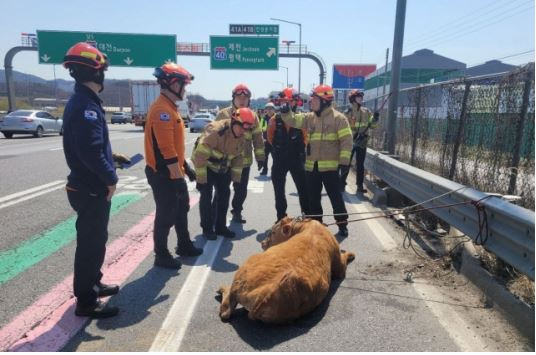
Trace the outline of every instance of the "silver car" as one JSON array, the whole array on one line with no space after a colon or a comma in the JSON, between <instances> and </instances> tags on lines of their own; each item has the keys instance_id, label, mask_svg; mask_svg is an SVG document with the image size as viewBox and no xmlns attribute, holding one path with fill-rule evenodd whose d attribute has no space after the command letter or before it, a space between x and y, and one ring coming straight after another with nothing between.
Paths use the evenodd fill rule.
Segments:
<instances>
[{"instance_id":1,"label":"silver car","mask_svg":"<svg viewBox=\"0 0 536 355\"><path fill-rule=\"evenodd\" d=\"M36 137L41 137L45 134L56 133L63 134L63 120L57 117L52 116L51 114L45 111L35 110L17 110L5 116L0 122L0 132L7 138L11 138L15 134L30 134Z\"/></svg>"},{"instance_id":2,"label":"silver car","mask_svg":"<svg viewBox=\"0 0 536 355\"><path fill-rule=\"evenodd\" d=\"M189 125L190 132L199 132L203 130L207 124L208 124L214 120L215 118L212 114L208 113L198 113L190 120Z\"/></svg>"}]
</instances>

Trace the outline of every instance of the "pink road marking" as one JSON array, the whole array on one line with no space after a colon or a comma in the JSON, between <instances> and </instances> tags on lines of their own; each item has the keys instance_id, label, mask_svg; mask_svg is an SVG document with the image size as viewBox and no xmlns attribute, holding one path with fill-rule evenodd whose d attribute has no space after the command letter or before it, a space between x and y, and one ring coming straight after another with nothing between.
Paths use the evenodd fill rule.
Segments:
<instances>
[{"instance_id":1,"label":"pink road marking","mask_svg":"<svg viewBox=\"0 0 536 355\"><path fill-rule=\"evenodd\" d=\"M72 274L46 294L42 296L32 305L18 315L7 325L0 330L0 351L10 351L53 352L61 350L74 335L85 325L89 318L74 316L75 301L72 289ZM104 282L121 284L125 282L130 275L149 254L153 248L153 242L151 236L154 220L154 211L146 217L107 247L106 258L103 266ZM194 206L199 200L199 194L190 198L190 206Z\"/></svg>"}]
</instances>

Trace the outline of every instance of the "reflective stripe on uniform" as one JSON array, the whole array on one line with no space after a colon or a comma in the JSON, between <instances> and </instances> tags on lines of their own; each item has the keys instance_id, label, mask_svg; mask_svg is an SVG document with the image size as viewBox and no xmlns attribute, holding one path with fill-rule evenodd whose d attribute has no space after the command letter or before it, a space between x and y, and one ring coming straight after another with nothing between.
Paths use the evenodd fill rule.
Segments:
<instances>
[{"instance_id":1,"label":"reflective stripe on uniform","mask_svg":"<svg viewBox=\"0 0 536 355\"><path fill-rule=\"evenodd\" d=\"M335 160L320 160L322 161L317 161L317 163L319 171L337 170L339 163L339 161ZM306 160L305 165L305 169L308 171L312 171L314 168L314 164L315 162L311 160Z\"/></svg>"},{"instance_id":2,"label":"reflective stripe on uniform","mask_svg":"<svg viewBox=\"0 0 536 355\"><path fill-rule=\"evenodd\" d=\"M341 129L337 132L338 138L340 138L345 137L345 136L353 134L351 133L351 129L348 127L346 127Z\"/></svg>"},{"instance_id":3,"label":"reflective stripe on uniform","mask_svg":"<svg viewBox=\"0 0 536 355\"><path fill-rule=\"evenodd\" d=\"M342 159L347 158L349 161L351 154L351 152L346 150L341 150L340 153L339 157Z\"/></svg>"}]
</instances>

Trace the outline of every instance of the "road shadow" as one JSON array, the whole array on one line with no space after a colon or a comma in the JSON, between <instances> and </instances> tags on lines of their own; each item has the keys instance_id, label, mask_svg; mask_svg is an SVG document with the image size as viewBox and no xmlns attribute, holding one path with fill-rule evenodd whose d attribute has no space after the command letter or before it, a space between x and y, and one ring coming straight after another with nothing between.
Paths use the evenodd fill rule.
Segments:
<instances>
[{"instance_id":1,"label":"road shadow","mask_svg":"<svg viewBox=\"0 0 536 355\"><path fill-rule=\"evenodd\" d=\"M112 297L108 303L110 305L119 307L120 313L115 317L104 319L97 319L95 324L99 329L106 330L110 330L129 327L142 321L151 314L150 308L155 305L167 300L170 295L159 295L168 280L177 275L177 271L168 269L154 267L146 271L145 275L140 278L129 283L122 287L118 295ZM96 340L101 340L102 337L87 333L85 328L79 332L77 336L69 341L68 346L61 350L65 351L76 351L79 345Z\"/></svg>"},{"instance_id":2,"label":"road shadow","mask_svg":"<svg viewBox=\"0 0 536 355\"><path fill-rule=\"evenodd\" d=\"M327 311L332 298L342 282L342 280L332 280L328 294L321 304L310 313L288 324L279 325L267 324L257 321L253 321L248 318L248 311L244 308L238 308L234 311L229 323L234 329L240 338L256 350L270 350L275 346L307 333L317 325L323 318ZM215 298L219 301L219 297Z\"/></svg>"}]
</instances>

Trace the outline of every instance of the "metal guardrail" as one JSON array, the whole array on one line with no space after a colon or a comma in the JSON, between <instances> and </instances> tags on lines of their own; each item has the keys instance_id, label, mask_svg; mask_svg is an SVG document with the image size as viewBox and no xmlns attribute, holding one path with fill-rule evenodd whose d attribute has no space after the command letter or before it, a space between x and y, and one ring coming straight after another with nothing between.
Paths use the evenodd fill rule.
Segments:
<instances>
[{"instance_id":1,"label":"metal guardrail","mask_svg":"<svg viewBox=\"0 0 536 355\"><path fill-rule=\"evenodd\" d=\"M534 281L535 225L535 213L494 196L481 201L487 213L489 237L484 246L488 250L529 277ZM365 168L407 197L417 203L428 200L451 191L457 190L433 201L423 204L424 208L463 202L468 200L476 201L490 195L449 180L398 161L369 148L365 162ZM429 210L435 215L475 240L479 232L478 215L474 205L466 204Z\"/></svg>"}]
</instances>

